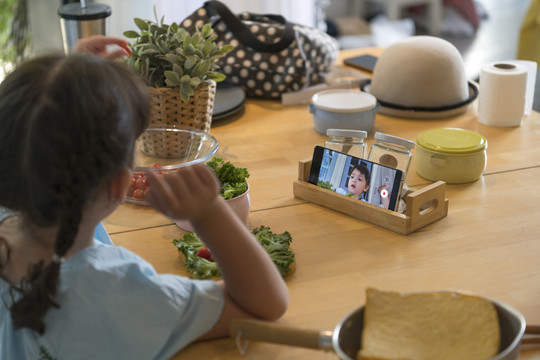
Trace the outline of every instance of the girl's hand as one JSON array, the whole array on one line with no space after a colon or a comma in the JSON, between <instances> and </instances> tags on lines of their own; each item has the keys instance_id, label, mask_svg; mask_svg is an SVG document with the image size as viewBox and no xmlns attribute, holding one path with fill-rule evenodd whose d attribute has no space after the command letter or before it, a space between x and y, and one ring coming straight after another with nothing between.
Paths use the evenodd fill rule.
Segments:
<instances>
[{"instance_id":1,"label":"girl's hand","mask_svg":"<svg viewBox=\"0 0 540 360\"><path fill-rule=\"evenodd\" d=\"M98 35L94 35L79 40L75 47L75 52L92 54L113 60L121 57L125 57L131 55L131 50L126 41L120 38ZM119 48L110 52L107 45L117 45Z\"/></svg>"},{"instance_id":2,"label":"girl's hand","mask_svg":"<svg viewBox=\"0 0 540 360\"><path fill-rule=\"evenodd\" d=\"M145 198L155 209L176 220L182 219L195 220L201 217L219 196L219 181L213 171L206 166L201 164L198 164L182 168L177 172L160 176L151 171L145 173L150 184L150 189Z\"/></svg>"}]
</instances>

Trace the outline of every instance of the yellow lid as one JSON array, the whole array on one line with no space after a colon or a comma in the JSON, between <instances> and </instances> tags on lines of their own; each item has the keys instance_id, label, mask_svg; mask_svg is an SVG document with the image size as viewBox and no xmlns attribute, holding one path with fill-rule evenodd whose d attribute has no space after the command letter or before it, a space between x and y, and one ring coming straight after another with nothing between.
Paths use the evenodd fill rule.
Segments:
<instances>
[{"instance_id":1,"label":"yellow lid","mask_svg":"<svg viewBox=\"0 0 540 360\"><path fill-rule=\"evenodd\" d=\"M481 151L487 148L487 141L485 137L475 132L467 130L455 128L441 128L439 129L433 129L425 131L419 134L416 141L419 146L432 151L444 153L459 154L466 154Z\"/></svg>"}]
</instances>

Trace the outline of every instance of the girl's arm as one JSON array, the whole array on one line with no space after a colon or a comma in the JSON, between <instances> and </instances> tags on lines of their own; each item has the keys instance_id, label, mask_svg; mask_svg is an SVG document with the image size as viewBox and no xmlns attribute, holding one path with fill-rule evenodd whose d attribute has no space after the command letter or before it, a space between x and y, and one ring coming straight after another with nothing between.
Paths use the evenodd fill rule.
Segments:
<instances>
[{"instance_id":1,"label":"girl's arm","mask_svg":"<svg viewBox=\"0 0 540 360\"><path fill-rule=\"evenodd\" d=\"M230 320L236 317L252 317L267 320L275 320L284 313L288 305L288 290L282 277L264 249L257 241L248 229L232 211L219 194L219 182L213 172L204 165L195 165L183 169L177 174L160 177L151 173L147 175L151 185L147 200L157 209L173 219L189 219L194 227L198 237L206 244L218 265L223 278L222 285L225 292L225 304L224 309L218 321L210 332L202 338L210 338L228 335Z\"/></svg>"}]
</instances>

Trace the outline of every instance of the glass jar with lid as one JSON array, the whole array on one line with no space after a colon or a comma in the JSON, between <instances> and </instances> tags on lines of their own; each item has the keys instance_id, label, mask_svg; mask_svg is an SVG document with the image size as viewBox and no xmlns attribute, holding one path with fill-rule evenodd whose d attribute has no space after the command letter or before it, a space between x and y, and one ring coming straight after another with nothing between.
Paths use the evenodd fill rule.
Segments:
<instances>
[{"instance_id":1,"label":"glass jar with lid","mask_svg":"<svg viewBox=\"0 0 540 360\"><path fill-rule=\"evenodd\" d=\"M376 132L374 136L376 142L371 145L370 151L368 156L368 160L403 171L403 179L407 174L412 156L411 150L415 148L415 142L409 140L394 136L378 132Z\"/></svg>"},{"instance_id":2,"label":"glass jar with lid","mask_svg":"<svg viewBox=\"0 0 540 360\"><path fill-rule=\"evenodd\" d=\"M364 140L367 136L367 132L362 130L340 129L328 129L327 132L328 139L325 144L325 147L360 158L365 158L366 150L366 144Z\"/></svg>"}]
</instances>

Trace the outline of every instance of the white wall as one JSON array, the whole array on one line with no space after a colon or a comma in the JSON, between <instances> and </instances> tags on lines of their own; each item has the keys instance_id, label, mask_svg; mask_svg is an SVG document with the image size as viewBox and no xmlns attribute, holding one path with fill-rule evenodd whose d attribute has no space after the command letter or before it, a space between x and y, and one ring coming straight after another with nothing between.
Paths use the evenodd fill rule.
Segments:
<instances>
[{"instance_id":1,"label":"white wall","mask_svg":"<svg viewBox=\"0 0 540 360\"><path fill-rule=\"evenodd\" d=\"M206 0L101 0L99 2L109 5L112 9L111 22L111 35L117 36L121 36L124 31L131 29L135 29L132 19L135 17L140 17L146 19L154 19L153 7L156 6L156 11L159 19L164 15L166 23L176 22L180 22L201 6ZM282 14L290 21L313 26L314 12L314 5L315 0L274 0L270 1L264 0L221 0L235 13L246 11L257 13L263 13Z\"/></svg>"},{"instance_id":2,"label":"white wall","mask_svg":"<svg viewBox=\"0 0 540 360\"><path fill-rule=\"evenodd\" d=\"M201 6L205 0L97 0L93 1L111 6L112 14L109 20L109 35L121 37L123 32L127 30L136 29L132 18L137 17L154 20L154 4L159 18L164 15L166 23L179 22ZM62 49L62 42L58 9L61 4L61 0L28 0L29 18L33 42L32 46L33 52L37 53L51 49ZM315 10L314 3L320 0L221 0L235 13L246 11L264 14L264 13L281 14L286 17L289 21L314 26Z\"/></svg>"}]
</instances>

